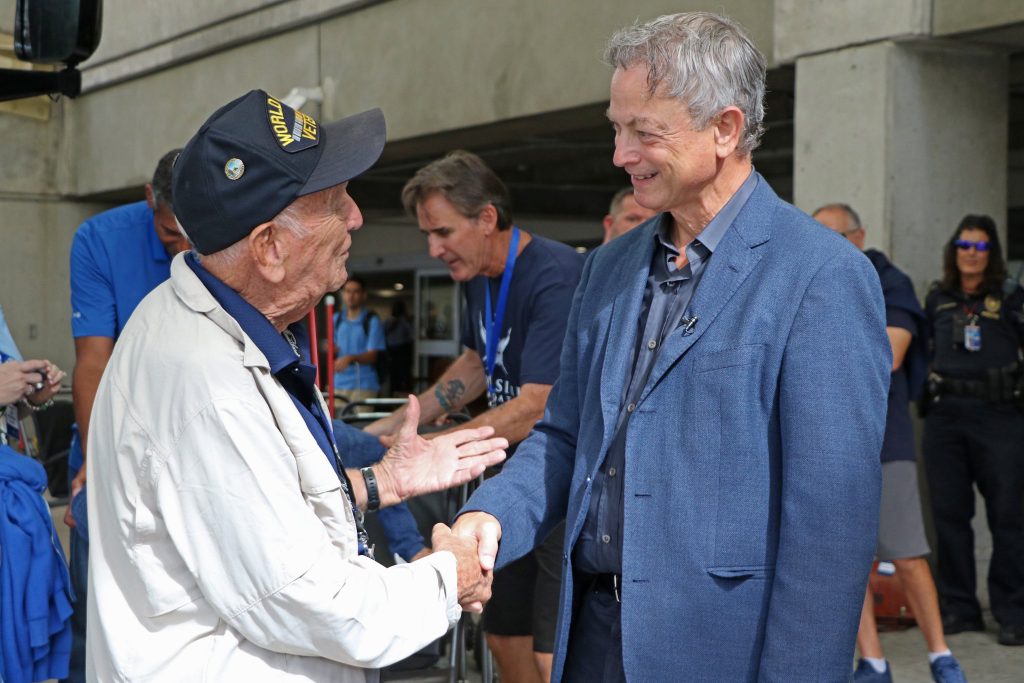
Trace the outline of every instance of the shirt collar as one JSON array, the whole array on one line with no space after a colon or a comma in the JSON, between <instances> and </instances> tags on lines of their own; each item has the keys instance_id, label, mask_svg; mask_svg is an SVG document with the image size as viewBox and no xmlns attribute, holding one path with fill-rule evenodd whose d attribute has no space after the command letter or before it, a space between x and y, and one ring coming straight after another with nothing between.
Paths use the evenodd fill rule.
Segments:
<instances>
[{"instance_id":1,"label":"shirt collar","mask_svg":"<svg viewBox=\"0 0 1024 683\"><path fill-rule=\"evenodd\" d=\"M263 314L240 295L204 268L193 251L185 255L185 261L227 314L234 318L244 332L267 358L272 373L277 374L299 360L290 343L276 329ZM294 323L288 328L295 337L300 353L308 339L302 326Z\"/></svg>"},{"instance_id":2,"label":"shirt collar","mask_svg":"<svg viewBox=\"0 0 1024 683\"><path fill-rule=\"evenodd\" d=\"M752 194L758 183L759 174L752 169L749 175L729 200L704 228L696 239L713 253L725 234ZM673 219L670 213L665 212L661 216L655 234L656 241L672 254L678 255L679 251L675 246L671 238L671 232L673 225Z\"/></svg>"}]
</instances>

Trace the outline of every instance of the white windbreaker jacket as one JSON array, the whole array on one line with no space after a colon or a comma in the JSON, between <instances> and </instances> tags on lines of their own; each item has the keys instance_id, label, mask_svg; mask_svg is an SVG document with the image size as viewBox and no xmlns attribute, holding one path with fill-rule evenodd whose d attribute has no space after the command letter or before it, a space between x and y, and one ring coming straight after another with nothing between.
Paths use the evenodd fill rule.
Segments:
<instances>
[{"instance_id":1,"label":"white windbreaker jacket","mask_svg":"<svg viewBox=\"0 0 1024 683\"><path fill-rule=\"evenodd\" d=\"M335 471L309 432L287 393L270 373L267 359L216 301L179 255L172 263L171 278L143 299L117 342L99 389L91 418L87 464L90 549L88 617L88 678L101 681L319 681L377 681L376 669L405 657L444 634L460 616L454 555L443 551L416 562L387 569L357 554L354 518Z\"/></svg>"}]
</instances>

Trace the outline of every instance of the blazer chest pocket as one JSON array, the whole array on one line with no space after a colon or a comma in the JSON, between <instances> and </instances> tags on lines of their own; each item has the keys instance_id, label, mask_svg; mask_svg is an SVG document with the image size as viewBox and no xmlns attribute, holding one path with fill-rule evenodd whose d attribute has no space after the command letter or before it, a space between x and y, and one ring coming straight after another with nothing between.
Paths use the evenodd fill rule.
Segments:
<instances>
[{"instance_id":1,"label":"blazer chest pocket","mask_svg":"<svg viewBox=\"0 0 1024 683\"><path fill-rule=\"evenodd\" d=\"M762 344L751 344L727 349L709 352L705 354L696 362L696 373L704 373L752 365L759 365L765 354L766 346Z\"/></svg>"}]
</instances>

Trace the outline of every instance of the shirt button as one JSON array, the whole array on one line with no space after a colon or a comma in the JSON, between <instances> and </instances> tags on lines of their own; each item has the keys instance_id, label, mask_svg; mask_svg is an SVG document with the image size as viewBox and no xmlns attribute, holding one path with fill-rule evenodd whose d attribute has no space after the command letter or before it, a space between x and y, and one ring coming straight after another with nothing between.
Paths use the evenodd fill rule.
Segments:
<instances>
[{"instance_id":1,"label":"shirt button","mask_svg":"<svg viewBox=\"0 0 1024 683\"><path fill-rule=\"evenodd\" d=\"M616 474L616 468L612 467L608 469L608 476L613 478Z\"/></svg>"},{"instance_id":2,"label":"shirt button","mask_svg":"<svg viewBox=\"0 0 1024 683\"><path fill-rule=\"evenodd\" d=\"M609 544L611 539L609 535L605 534L606 535L602 535L601 539L603 543L608 544Z\"/></svg>"},{"instance_id":3,"label":"shirt button","mask_svg":"<svg viewBox=\"0 0 1024 683\"><path fill-rule=\"evenodd\" d=\"M627 412L630 413L634 412L636 405L635 403L630 403L627 407Z\"/></svg>"},{"instance_id":4,"label":"shirt button","mask_svg":"<svg viewBox=\"0 0 1024 683\"><path fill-rule=\"evenodd\" d=\"M657 341L653 339L652 339L648 341L647 345L648 349L653 350L655 349L657 345Z\"/></svg>"}]
</instances>

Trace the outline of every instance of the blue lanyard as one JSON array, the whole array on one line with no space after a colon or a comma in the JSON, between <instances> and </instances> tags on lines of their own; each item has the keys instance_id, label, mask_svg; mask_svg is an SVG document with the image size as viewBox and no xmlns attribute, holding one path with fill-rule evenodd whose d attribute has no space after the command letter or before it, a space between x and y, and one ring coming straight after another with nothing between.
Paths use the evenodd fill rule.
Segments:
<instances>
[{"instance_id":1,"label":"blue lanyard","mask_svg":"<svg viewBox=\"0 0 1024 683\"><path fill-rule=\"evenodd\" d=\"M512 226L512 233L499 292L496 312L492 316L492 309L490 283L485 281L486 305L485 312L487 327L485 343L485 368L489 393L493 394L492 380L496 361L497 346L500 335L512 277L516 261L520 234L519 228Z\"/></svg>"}]
</instances>

